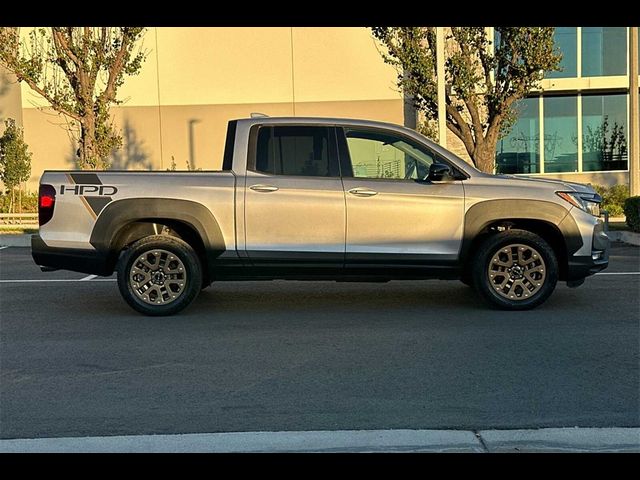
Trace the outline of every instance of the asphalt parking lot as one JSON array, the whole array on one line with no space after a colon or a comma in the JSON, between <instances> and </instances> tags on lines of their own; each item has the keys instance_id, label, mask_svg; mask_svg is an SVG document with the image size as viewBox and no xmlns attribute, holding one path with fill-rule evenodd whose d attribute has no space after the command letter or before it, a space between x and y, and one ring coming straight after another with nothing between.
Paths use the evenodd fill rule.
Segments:
<instances>
[{"instance_id":1,"label":"asphalt parking lot","mask_svg":"<svg viewBox=\"0 0 640 480\"><path fill-rule=\"evenodd\" d=\"M42 273L31 260L29 248L10 247L0 250L0 438L25 438L214 432L391 429L498 429L552 427L640 427L640 248L614 243L610 267L575 290L561 284L546 304L533 311L509 313L488 309L470 289L458 282L414 281L379 284L318 282L240 282L217 284L204 291L190 308L176 317L150 318L135 314L120 298L115 281L67 272Z\"/></svg>"}]
</instances>

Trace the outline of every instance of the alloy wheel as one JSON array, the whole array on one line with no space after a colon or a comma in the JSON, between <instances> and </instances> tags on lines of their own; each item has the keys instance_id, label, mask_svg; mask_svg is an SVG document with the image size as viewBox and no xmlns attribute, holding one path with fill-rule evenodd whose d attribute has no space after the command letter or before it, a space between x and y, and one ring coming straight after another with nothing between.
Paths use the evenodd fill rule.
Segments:
<instances>
[{"instance_id":1,"label":"alloy wheel","mask_svg":"<svg viewBox=\"0 0 640 480\"><path fill-rule=\"evenodd\" d=\"M187 281L187 274L183 262L172 252L161 249L153 249L139 255L132 263L129 273L129 279L132 290L137 297L144 302L153 305L165 305L173 302L178 299L185 289Z\"/></svg>"},{"instance_id":2,"label":"alloy wheel","mask_svg":"<svg viewBox=\"0 0 640 480\"><path fill-rule=\"evenodd\" d=\"M513 301L524 300L530 298L540 290L545 282L547 271L545 263L539 252L531 246L517 243L501 247L492 256L488 266L487 273L491 287L498 295Z\"/></svg>"}]
</instances>

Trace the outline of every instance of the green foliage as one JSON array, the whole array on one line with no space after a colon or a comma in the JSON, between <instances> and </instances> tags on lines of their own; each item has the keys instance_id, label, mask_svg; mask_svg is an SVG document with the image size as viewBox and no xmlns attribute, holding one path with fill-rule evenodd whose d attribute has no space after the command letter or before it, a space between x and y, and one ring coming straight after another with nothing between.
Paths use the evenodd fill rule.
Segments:
<instances>
[{"instance_id":1,"label":"green foliage","mask_svg":"<svg viewBox=\"0 0 640 480\"><path fill-rule=\"evenodd\" d=\"M426 121L419 122L416 129L417 132L436 142L438 141L438 126L436 121L432 120L424 120Z\"/></svg>"},{"instance_id":2,"label":"green foliage","mask_svg":"<svg viewBox=\"0 0 640 480\"><path fill-rule=\"evenodd\" d=\"M448 129L461 139L474 164L483 171L492 173L494 168L496 144L499 138L507 133L515 119L514 102L523 98L534 88L539 86L545 71L559 70L560 55L553 43L554 27L496 27L497 43L489 38L484 27L452 27L445 40L446 125ZM428 120L436 120L438 113L436 50L436 27L372 27L373 34L387 50L382 54L385 62L394 66L398 71L397 83L401 90L414 98L416 108L422 112Z\"/></svg>"},{"instance_id":3,"label":"green foliage","mask_svg":"<svg viewBox=\"0 0 640 480\"><path fill-rule=\"evenodd\" d=\"M37 193L32 192L28 193L22 193L22 206L21 213L37 213L38 209L38 197ZM12 198L10 194L0 194L0 213L11 213L13 209L12 208Z\"/></svg>"},{"instance_id":4,"label":"green foliage","mask_svg":"<svg viewBox=\"0 0 640 480\"><path fill-rule=\"evenodd\" d=\"M606 210L611 217L618 217L624 215L624 205L626 200L629 196L629 187L625 184L619 184L608 187L601 185L591 185L598 194L602 197L603 201L601 205L601 209Z\"/></svg>"},{"instance_id":5,"label":"green foliage","mask_svg":"<svg viewBox=\"0 0 640 480\"><path fill-rule=\"evenodd\" d=\"M0 138L0 179L9 190L12 190L22 182L27 181L31 174L31 159L32 155L28 149L28 145L24 142L22 129L18 128L12 118L5 121L6 127L4 134Z\"/></svg>"},{"instance_id":6,"label":"green foliage","mask_svg":"<svg viewBox=\"0 0 640 480\"><path fill-rule=\"evenodd\" d=\"M22 129L18 128L12 118L5 121L6 127L4 134L0 138L0 178L7 190L9 202L7 209L7 213L15 212L16 208L16 186L18 190L17 203L18 207L17 212L22 213L22 183L29 179L31 172L31 154L28 149L28 145L24 142Z\"/></svg>"},{"instance_id":7,"label":"green foliage","mask_svg":"<svg viewBox=\"0 0 640 480\"><path fill-rule=\"evenodd\" d=\"M624 204L624 213L626 217L626 222L632 231L640 233L640 196L636 196L627 198Z\"/></svg>"},{"instance_id":8,"label":"green foliage","mask_svg":"<svg viewBox=\"0 0 640 480\"><path fill-rule=\"evenodd\" d=\"M109 112L110 106L122 103L117 97L117 89L124 84L125 77L138 74L146 55L143 51L134 52L146 29L137 27L64 27L38 28L31 30L26 41L21 42L16 27L0 27L0 63L16 75L18 81L27 83L29 87L46 99L53 109L69 118L68 128L72 135L78 139L78 167L82 169L99 169L108 167L107 159L113 149L122 147L122 139L114 129Z\"/></svg>"}]
</instances>

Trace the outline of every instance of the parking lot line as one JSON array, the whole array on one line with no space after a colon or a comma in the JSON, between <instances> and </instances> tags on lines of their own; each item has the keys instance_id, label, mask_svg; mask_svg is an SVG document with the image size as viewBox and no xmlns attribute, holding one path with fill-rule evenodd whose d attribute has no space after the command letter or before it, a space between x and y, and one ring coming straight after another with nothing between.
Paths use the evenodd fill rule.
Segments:
<instances>
[{"instance_id":1,"label":"parking lot line","mask_svg":"<svg viewBox=\"0 0 640 480\"><path fill-rule=\"evenodd\" d=\"M597 273L596 275L640 275L640 272L599 272L601 273Z\"/></svg>"},{"instance_id":2,"label":"parking lot line","mask_svg":"<svg viewBox=\"0 0 640 480\"><path fill-rule=\"evenodd\" d=\"M81 279L18 279L4 280L0 280L0 283L36 283L59 282L78 282L82 281L89 282L114 282L118 280L109 278L107 279L100 279L96 278L92 279L85 278Z\"/></svg>"},{"instance_id":3,"label":"parking lot line","mask_svg":"<svg viewBox=\"0 0 640 480\"><path fill-rule=\"evenodd\" d=\"M8 246L0 246L0 250L2 250L10 247Z\"/></svg>"}]
</instances>

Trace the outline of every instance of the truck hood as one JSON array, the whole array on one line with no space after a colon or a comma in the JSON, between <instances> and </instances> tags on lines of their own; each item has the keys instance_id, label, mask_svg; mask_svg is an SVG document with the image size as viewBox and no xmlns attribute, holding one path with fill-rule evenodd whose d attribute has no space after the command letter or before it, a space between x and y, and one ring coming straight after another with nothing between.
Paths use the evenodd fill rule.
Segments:
<instances>
[{"instance_id":1,"label":"truck hood","mask_svg":"<svg viewBox=\"0 0 640 480\"><path fill-rule=\"evenodd\" d=\"M513 181L511 180L522 181L528 183L532 183L540 186L545 185L552 186L552 188L563 189L584 193L596 193L589 185L573 182L563 181L555 179L549 179L545 178L524 176L520 175L516 176L512 175L495 175L494 177Z\"/></svg>"}]
</instances>

